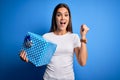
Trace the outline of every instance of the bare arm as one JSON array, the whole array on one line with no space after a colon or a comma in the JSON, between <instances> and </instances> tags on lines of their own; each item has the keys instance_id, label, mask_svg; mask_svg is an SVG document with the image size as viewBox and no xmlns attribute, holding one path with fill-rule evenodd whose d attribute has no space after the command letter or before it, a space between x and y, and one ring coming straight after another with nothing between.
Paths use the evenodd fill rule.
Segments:
<instances>
[{"instance_id":1,"label":"bare arm","mask_svg":"<svg viewBox=\"0 0 120 80\"><path fill-rule=\"evenodd\" d=\"M76 56L78 61L81 66L85 66L87 59L88 56L86 44L85 43L81 43L81 48L79 47L75 48L75 50Z\"/></svg>"},{"instance_id":2,"label":"bare arm","mask_svg":"<svg viewBox=\"0 0 120 80\"><path fill-rule=\"evenodd\" d=\"M81 39L84 40L85 40L85 41L81 41L81 47L78 47L74 49L76 54L77 59L79 63L81 66L85 66L87 59L88 56L86 42L86 32L87 33L89 29L86 25L82 25L80 31L81 35Z\"/></svg>"}]
</instances>

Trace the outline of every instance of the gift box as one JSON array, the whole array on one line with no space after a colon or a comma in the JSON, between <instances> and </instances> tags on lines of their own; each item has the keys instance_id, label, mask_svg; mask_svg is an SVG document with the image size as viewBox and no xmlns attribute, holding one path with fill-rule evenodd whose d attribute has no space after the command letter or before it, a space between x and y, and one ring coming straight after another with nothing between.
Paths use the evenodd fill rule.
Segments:
<instances>
[{"instance_id":1,"label":"gift box","mask_svg":"<svg viewBox=\"0 0 120 80\"><path fill-rule=\"evenodd\" d=\"M36 67L48 64L50 61L52 57L55 52L57 45L45 39L41 36L37 34L30 32L28 32L25 37L24 40L23 47L22 45L22 50L25 50L26 51L26 55L29 61L35 65Z\"/></svg>"}]
</instances>

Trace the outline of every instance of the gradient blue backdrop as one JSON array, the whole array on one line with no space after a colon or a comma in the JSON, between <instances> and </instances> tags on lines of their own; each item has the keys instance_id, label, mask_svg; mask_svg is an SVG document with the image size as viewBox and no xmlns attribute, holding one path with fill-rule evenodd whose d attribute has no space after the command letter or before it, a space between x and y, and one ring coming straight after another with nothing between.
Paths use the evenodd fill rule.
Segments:
<instances>
[{"instance_id":1,"label":"gradient blue backdrop","mask_svg":"<svg viewBox=\"0 0 120 80\"><path fill-rule=\"evenodd\" d=\"M53 10L55 6L59 3L67 3L69 6L71 10L72 16L73 29L74 33L78 33L79 35L79 31L80 25L84 23L88 25L90 29L89 33L87 34L88 42L87 46L88 48L88 59L87 64L85 67L81 67L78 63L75 56L74 61L74 68L76 80L120 80L120 49L119 47L120 43L119 39L120 19L120 4L119 0L48 0L44 1L40 0L0 0L0 80L41 80L42 77L44 73L46 66L40 67L37 68L29 63L28 64L20 60L18 53L19 53L23 39L25 34L29 31L37 33L41 35L49 31L51 23L51 19Z\"/></svg>"}]
</instances>

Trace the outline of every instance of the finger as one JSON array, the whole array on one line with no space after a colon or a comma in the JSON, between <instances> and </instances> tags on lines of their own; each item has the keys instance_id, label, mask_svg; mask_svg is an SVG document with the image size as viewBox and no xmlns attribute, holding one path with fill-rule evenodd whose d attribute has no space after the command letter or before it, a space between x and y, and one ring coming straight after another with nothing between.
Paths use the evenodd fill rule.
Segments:
<instances>
[{"instance_id":1,"label":"finger","mask_svg":"<svg viewBox=\"0 0 120 80\"><path fill-rule=\"evenodd\" d=\"M85 31L86 32L90 31L89 30L89 27L88 29L87 24L86 26L84 23L83 28Z\"/></svg>"},{"instance_id":2,"label":"finger","mask_svg":"<svg viewBox=\"0 0 120 80\"><path fill-rule=\"evenodd\" d=\"M25 60L24 59L25 52L23 51L22 50L20 55L21 59Z\"/></svg>"},{"instance_id":3,"label":"finger","mask_svg":"<svg viewBox=\"0 0 120 80\"><path fill-rule=\"evenodd\" d=\"M19 55L21 56L22 54L22 50Z\"/></svg>"},{"instance_id":4,"label":"finger","mask_svg":"<svg viewBox=\"0 0 120 80\"><path fill-rule=\"evenodd\" d=\"M23 57L23 51L20 52L20 57Z\"/></svg>"},{"instance_id":5,"label":"finger","mask_svg":"<svg viewBox=\"0 0 120 80\"><path fill-rule=\"evenodd\" d=\"M82 24L80 30L81 31L83 32L84 30L84 28Z\"/></svg>"},{"instance_id":6,"label":"finger","mask_svg":"<svg viewBox=\"0 0 120 80\"><path fill-rule=\"evenodd\" d=\"M90 29L86 26L85 25L86 30L88 30Z\"/></svg>"},{"instance_id":7,"label":"finger","mask_svg":"<svg viewBox=\"0 0 120 80\"><path fill-rule=\"evenodd\" d=\"M28 62L27 54L25 54L25 61Z\"/></svg>"},{"instance_id":8,"label":"finger","mask_svg":"<svg viewBox=\"0 0 120 80\"><path fill-rule=\"evenodd\" d=\"M26 55L25 50L23 54L23 59L26 60Z\"/></svg>"},{"instance_id":9,"label":"finger","mask_svg":"<svg viewBox=\"0 0 120 80\"><path fill-rule=\"evenodd\" d=\"M86 28L86 32L88 32L90 30L87 26Z\"/></svg>"},{"instance_id":10,"label":"finger","mask_svg":"<svg viewBox=\"0 0 120 80\"><path fill-rule=\"evenodd\" d=\"M20 54L20 59L24 61L24 57L23 59L24 53L22 51Z\"/></svg>"},{"instance_id":11,"label":"finger","mask_svg":"<svg viewBox=\"0 0 120 80\"><path fill-rule=\"evenodd\" d=\"M28 58L26 58L26 62L28 62Z\"/></svg>"}]
</instances>

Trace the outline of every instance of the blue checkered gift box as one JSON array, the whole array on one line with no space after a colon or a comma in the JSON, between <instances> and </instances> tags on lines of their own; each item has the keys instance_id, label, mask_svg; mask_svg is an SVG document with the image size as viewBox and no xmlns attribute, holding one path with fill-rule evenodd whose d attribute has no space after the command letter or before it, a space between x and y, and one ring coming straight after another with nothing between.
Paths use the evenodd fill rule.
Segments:
<instances>
[{"instance_id":1,"label":"blue checkered gift box","mask_svg":"<svg viewBox=\"0 0 120 80\"><path fill-rule=\"evenodd\" d=\"M48 64L50 61L56 49L57 45L45 39L41 36L37 34L29 32L28 32L25 37L24 40L24 41L23 45L22 50L25 50L26 51L28 60L36 66L36 67Z\"/></svg>"}]
</instances>

